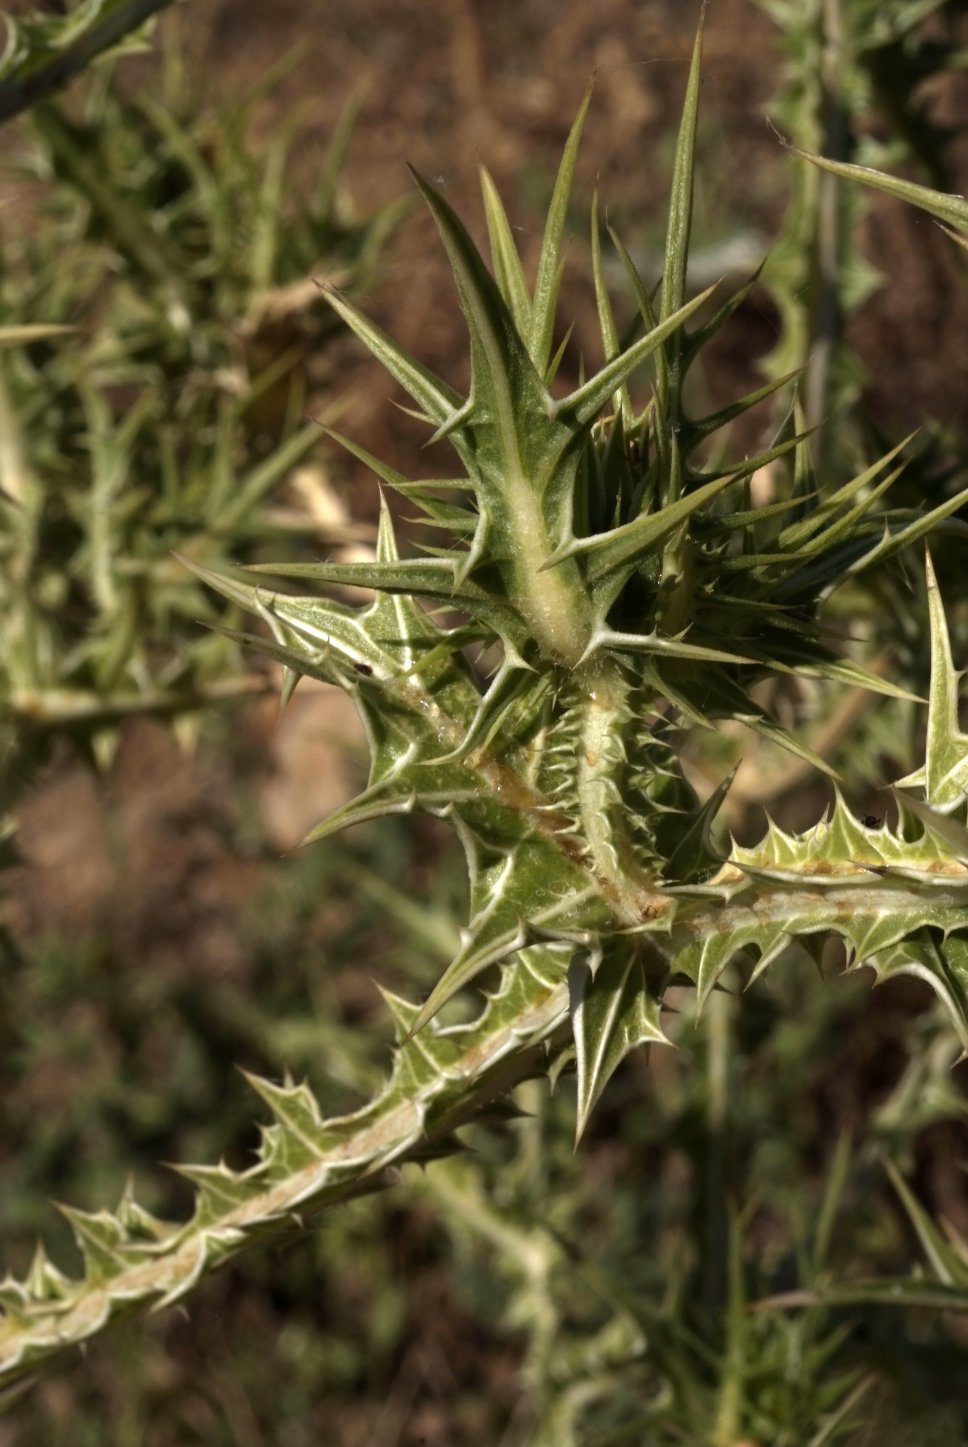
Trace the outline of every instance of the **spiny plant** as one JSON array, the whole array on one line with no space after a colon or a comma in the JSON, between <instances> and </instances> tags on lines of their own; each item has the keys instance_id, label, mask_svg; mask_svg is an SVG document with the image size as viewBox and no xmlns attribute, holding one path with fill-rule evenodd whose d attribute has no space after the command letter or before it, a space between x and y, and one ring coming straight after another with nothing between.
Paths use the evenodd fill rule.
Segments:
<instances>
[{"instance_id":1,"label":"spiny plant","mask_svg":"<svg viewBox=\"0 0 968 1447\"><path fill-rule=\"evenodd\" d=\"M828 1305L868 1304L897 1308L922 1307L960 1311L968 1310L968 1242L947 1222L942 1230L925 1210L895 1167L888 1161L887 1170L901 1204L910 1221L928 1263L928 1277L917 1274L910 1279L861 1280L853 1283L829 1282L819 1291L791 1293L777 1300L785 1304L823 1302ZM968 250L968 204L965 199L891 175L878 169L800 150L798 154L818 169L839 180L845 180L907 202L934 218L955 244ZM932 684L931 708L934 725L946 732L949 740L967 737L958 733L958 695L953 683L944 689L939 682L943 676L953 677L940 599L936 588L929 592L932 641ZM955 789L944 790L941 771L935 771L935 784L929 785L926 768L900 782L920 787L928 798L935 793L947 793L947 812L953 811L965 789L963 756L948 746L944 771ZM929 721L929 755L932 725Z\"/></svg>"},{"instance_id":2,"label":"spiny plant","mask_svg":"<svg viewBox=\"0 0 968 1447\"><path fill-rule=\"evenodd\" d=\"M968 204L964 197L948 194L886 173L875 168L857 164L840 162L833 158L801 152L812 164L841 178L861 184L914 205L940 221L950 237L960 246L968 247Z\"/></svg>"},{"instance_id":3,"label":"spiny plant","mask_svg":"<svg viewBox=\"0 0 968 1447\"><path fill-rule=\"evenodd\" d=\"M242 390L274 363L278 416L267 421L265 400L259 418L265 430L277 429L285 416L285 381L301 374L307 357L335 327L312 279L322 270L355 292L363 290L409 201L391 202L365 218L356 214L340 178L359 105L347 107L322 156L314 185L294 191L284 184L301 117L297 110L284 115L264 141L254 139L254 118L299 58L293 53L270 68L243 101L201 100L198 77L169 29L151 79L133 92L118 69L101 70L68 105L53 100L33 107L7 162L13 176L40 183L41 227L10 226L5 236L5 303L12 312L85 322L98 328L97 367L118 386L149 376L168 380L181 408ZM73 276L64 277L64 248L71 250ZM57 371L57 358L44 357L42 362Z\"/></svg>"},{"instance_id":4,"label":"spiny plant","mask_svg":"<svg viewBox=\"0 0 968 1447\"><path fill-rule=\"evenodd\" d=\"M957 7L944 0L906 0L886 6L871 0L757 0L778 28L786 60L783 83L772 110L776 121L795 146L839 162L879 166L909 161L939 189L952 189L946 149L958 131L933 117L927 98L961 63L957 35ZM767 363L773 373L804 366L804 410L808 423L816 429L812 450L823 466L856 453L858 431L870 424L857 404L864 380L863 369L847 334L848 322L879 283L859 241L858 221L864 213L864 195L807 166L793 172L791 202L762 274L782 317L782 335Z\"/></svg>"},{"instance_id":5,"label":"spiny plant","mask_svg":"<svg viewBox=\"0 0 968 1447\"><path fill-rule=\"evenodd\" d=\"M146 23L173 0L81 0L67 15L34 10L16 18L3 11L0 17L4 27L4 47L0 57L0 123L10 119L81 73L97 58L108 52L116 54L143 47Z\"/></svg>"},{"instance_id":6,"label":"spiny plant","mask_svg":"<svg viewBox=\"0 0 968 1447\"><path fill-rule=\"evenodd\" d=\"M4 163L13 175L38 181L36 225L24 225L17 205L0 225L0 302L9 321L21 323L23 344L0 357L0 606L6 645L0 665L0 724L8 738L10 767L25 768L53 736L68 736L107 759L121 720L133 713L178 716L189 724L207 704L252 690L258 681L241 676L236 649L224 639L199 637L195 619L214 616L202 591L170 557L174 548L215 566L229 558L255 559L273 535L296 556L304 539L340 547L361 535L349 525L320 526L312 504L327 491L320 479L270 512L269 506L319 442L319 428L301 416L307 390L325 385L324 417L339 412L332 378L322 378L335 328L311 275L323 266L356 291L365 288L406 205L393 203L364 218L354 215L340 178L355 114L349 107L334 135L312 194L283 204L282 180L299 117L287 116L261 146L251 140L252 109L280 78L277 66L241 105L200 103L183 60L169 38L156 76L134 95L114 69L92 78L70 111L50 100L33 108L25 145ZM68 339L29 327L36 316L73 328ZM315 376L307 376L307 353L314 353Z\"/></svg>"},{"instance_id":7,"label":"spiny plant","mask_svg":"<svg viewBox=\"0 0 968 1447\"><path fill-rule=\"evenodd\" d=\"M729 461L708 439L781 387L777 381L708 416L691 415L686 381L703 344L734 314L744 290L709 313L710 294L686 300L702 30L693 55L674 168L665 275L654 299L615 238L637 305L632 328L620 336L602 279L601 236L593 213L592 256L605 362L569 392L556 382L566 347L554 334L567 202L588 95L571 132L553 195L533 286L529 290L506 213L486 172L482 176L492 271L446 200L417 176L451 262L471 340L471 386L465 397L399 348L335 290L329 302L410 394L438 440L449 440L463 470L447 482L409 481L351 440L340 439L443 538L401 558L386 503L375 563L278 566L271 571L331 585L365 585L377 594L369 607L286 593L196 567L220 593L257 614L274 636L242 636L285 669L285 697L303 674L343 687L359 706L373 754L367 789L314 832L315 839L351 823L421 810L452 824L467 854L471 909L458 952L422 1005L387 995L399 1039L387 1085L359 1111L327 1120L308 1086L253 1079L273 1118L252 1168L181 1166L198 1191L193 1216L182 1226L155 1219L127 1191L116 1211L67 1212L85 1261L83 1277L72 1280L39 1251L26 1277L2 1285L0 1380L12 1383L137 1305L168 1306L245 1247L303 1227L310 1213L386 1183L389 1166L459 1150L456 1131L474 1117L507 1110L506 1094L519 1080L576 1067L578 1136L620 1061L637 1046L663 1042L662 1007L671 984L690 986L701 1008L734 962L751 961L754 980L799 942L816 954L830 935L845 942L850 968L870 967L879 981L910 973L930 984L968 1047L968 830L964 821L968 744L957 721L957 684L939 592L929 567L932 679L924 765L898 782L896 822L856 818L840 794L814 827L792 834L772 822L758 844L719 843L714 826L729 780L700 800L680 765L676 734L736 721L830 773L829 767L753 696L761 680L799 675L904 695L836 647L821 610L831 590L951 522L966 492L921 515L886 504L901 447L828 490L812 476L807 439L789 423L757 457ZM785 495L758 507L750 490L755 471L778 458L789 465ZM647 361L654 369L651 399L634 408L630 381ZM472 983L490 984L483 1006L469 1016L456 996Z\"/></svg>"}]
</instances>

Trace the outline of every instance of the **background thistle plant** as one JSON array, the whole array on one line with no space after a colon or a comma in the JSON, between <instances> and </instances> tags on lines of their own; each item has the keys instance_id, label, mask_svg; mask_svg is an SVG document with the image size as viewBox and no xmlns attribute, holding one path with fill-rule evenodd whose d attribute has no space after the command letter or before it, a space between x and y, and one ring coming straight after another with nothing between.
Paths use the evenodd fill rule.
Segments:
<instances>
[{"instance_id":1,"label":"background thistle plant","mask_svg":"<svg viewBox=\"0 0 968 1447\"><path fill-rule=\"evenodd\" d=\"M286 203L281 184L299 116L283 118L265 144L252 140L253 111L295 59L273 70L242 105L202 103L176 42L169 38L161 64L145 86L130 91L112 71L101 69L71 106L49 100L33 108L27 129L7 162L8 180L38 184L32 219L22 198L0 221L0 300L24 343L0 357L0 551L7 562L0 592L6 644L0 667L0 725L7 734L7 788L60 736L108 761L122 720L134 714L179 718L186 737L206 706L259 690L260 680L243 676L234 648L223 639L199 637L195 620L211 613L204 594L170 558L176 548L210 564L240 554L255 558L270 533L297 556L307 540L351 548L373 534L330 508L331 522L320 522L333 489L312 461L320 430L303 412L308 394L329 393L321 412L331 419L342 405L326 375L334 328L312 276L319 268L362 290L408 204L390 204L364 220L355 216L339 179L356 112L350 106L331 141L314 194ZM47 319L46 331L29 325L38 315Z\"/></svg>"},{"instance_id":2,"label":"background thistle plant","mask_svg":"<svg viewBox=\"0 0 968 1447\"><path fill-rule=\"evenodd\" d=\"M35 9L16 18L4 11L4 48L0 58L0 124L11 118L76 77L106 51L118 54L144 47L146 22L170 4L172 0L83 0L70 15L48 14Z\"/></svg>"},{"instance_id":3,"label":"background thistle plant","mask_svg":"<svg viewBox=\"0 0 968 1447\"><path fill-rule=\"evenodd\" d=\"M939 190L954 190L945 150L958 131L933 117L924 97L957 67L956 12L950 4L904 3L887 7L862 0L823 0L801 5L779 0L760 0L783 36L784 82L774 108L775 119L794 145L839 162L879 165L908 161ZM823 469L856 454L856 429L869 424L859 403L865 376L849 334L849 324L885 276L878 276L859 242L859 221L865 212L864 196L806 167L790 177L793 189L782 232L772 247L763 273L783 318L782 337L768 363L775 373L802 365L805 416L816 432L812 451Z\"/></svg>"}]
</instances>

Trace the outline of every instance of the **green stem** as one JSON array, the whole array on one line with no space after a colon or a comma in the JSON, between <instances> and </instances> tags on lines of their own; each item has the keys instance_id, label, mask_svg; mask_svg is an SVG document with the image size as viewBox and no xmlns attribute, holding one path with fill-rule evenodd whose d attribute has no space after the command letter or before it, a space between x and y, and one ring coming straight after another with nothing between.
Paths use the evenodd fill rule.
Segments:
<instances>
[{"instance_id":1,"label":"green stem","mask_svg":"<svg viewBox=\"0 0 968 1447\"><path fill-rule=\"evenodd\" d=\"M115 721L124 717L154 714L172 714L203 708L218 702L233 702L248 696L260 696L276 688L275 681L267 677L249 674L216 680L210 683L183 689L102 693L91 690L51 688L18 689L10 700L11 713L21 727L36 729L65 729L77 724Z\"/></svg>"},{"instance_id":2,"label":"green stem","mask_svg":"<svg viewBox=\"0 0 968 1447\"><path fill-rule=\"evenodd\" d=\"M157 13L172 4L174 0L128 0L110 11L104 20L93 25L73 44L32 70L27 70L26 65L0 85L0 124L8 120L47 97L84 71L97 56L121 41Z\"/></svg>"},{"instance_id":3,"label":"green stem","mask_svg":"<svg viewBox=\"0 0 968 1447\"><path fill-rule=\"evenodd\" d=\"M733 1001L727 990L714 991L706 1007L706 1076L707 1082L706 1127L707 1144L705 1164L704 1209L703 1295L710 1314L718 1314L726 1294L728 1224L726 1167L729 1118L729 1079L731 1058Z\"/></svg>"},{"instance_id":4,"label":"green stem","mask_svg":"<svg viewBox=\"0 0 968 1447\"><path fill-rule=\"evenodd\" d=\"M578 832L586 846L595 876L605 884L614 909L630 924L642 923L643 891L655 902L657 882L644 878L627 831L624 780L627 762L624 740L633 711L630 686L619 667L613 663L596 668L581 679L581 718L576 761L576 780L580 822Z\"/></svg>"},{"instance_id":5,"label":"green stem","mask_svg":"<svg viewBox=\"0 0 968 1447\"><path fill-rule=\"evenodd\" d=\"M587 596L578 565L574 559L566 559L553 568L543 568L556 547L549 533L540 498L518 461L505 477L509 515L513 517L513 557L509 593L527 623L530 632L551 662L573 667L579 664L591 638L592 626Z\"/></svg>"},{"instance_id":6,"label":"green stem","mask_svg":"<svg viewBox=\"0 0 968 1447\"><path fill-rule=\"evenodd\" d=\"M843 331L841 292L845 240L842 192L837 177L823 172L818 183L816 207L816 285L810 354L804 381L806 424L816 430L815 453L821 474L829 455L829 411L832 400L833 367ZM848 118L843 97L847 50L841 0L824 0L821 21L822 30L821 75L823 104L824 154L839 161L848 158Z\"/></svg>"},{"instance_id":7,"label":"green stem","mask_svg":"<svg viewBox=\"0 0 968 1447\"><path fill-rule=\"evenodd\" d=\"M726 1315L727 1338L722 1380L718 1396L712 1435L712 1447L737 1447L741 1427L744 1390L744 1373L748 1327L748 1317L742 1253L742 1219L724 1202L724 1238L728 1277L728 1305Z\"/></svg>"},{"instance_id":8,"label":"green stem","mask_svg":"<svg viewBox=\"0 0 968 1447\"><path fill-rule=\"evenodd\" d=\"M186 1168L185 1173L200 1185L197 1215L182 1228L137 1218L137 1208L122 1206L117 1216L74 1217L82 1240L100 1239L103 1249L93 1248L84 1279L71 1281L39 1257L24 1284L7 1279L0 1284L0 1389L18 1380L41 1361L84 1343L112 1321L138 1307L167 1305L191 1291L199 1278L254 1244L282 1238L304 1229L306 1217L338 1202L374 1191L389 1183L388 1167L424 1153L430 1143L449 1140L454 1131L523 1079L546 1073L548 1049L563 1044L567 1030L568 984L535 968L524 978L519 964L510 993L487 1004L480 1020L462 1032L463 1048L452 1049L453 1034L437 1046L432 1038L398 1053L398 1070L379 1097L354 1115L324 1122L304 1091L272 1092L268 1098L278 1114L277 1132L297 1123L289 1159L269 1153L250 1171L235 1174L223 1168ZM436 1061L428 1068L422 1052L446 1051L447 1070ZM419 1084L413 1071L426 1071Z\"/></svg>"}]
</instances>

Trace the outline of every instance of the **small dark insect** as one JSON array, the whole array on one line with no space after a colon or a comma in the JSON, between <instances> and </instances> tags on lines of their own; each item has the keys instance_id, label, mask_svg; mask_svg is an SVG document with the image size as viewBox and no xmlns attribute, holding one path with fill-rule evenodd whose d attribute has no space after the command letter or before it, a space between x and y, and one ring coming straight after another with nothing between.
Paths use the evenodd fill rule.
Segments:
<instances>
[{"instance_id":1,"label":"small dark insect","mask_svg":"<svg viewBox=\"0 0 968 1447\"><path fill-rule=\"evenodd\" d=\"M881 824L881 819L871 815L865 815L862 822L866 828L878 828Z\"/></svg>"},{"instance_id":2,"label":"small dark insect","mask_svg":"<svg viewBox=\"0 0 968 1447\"><path fill-rule=\"evenodd\" d=\"M354 666L357 672L368 677L373 675L373 668L368 664L360 662L354 662Z\"/></svg>"}]
</instances>

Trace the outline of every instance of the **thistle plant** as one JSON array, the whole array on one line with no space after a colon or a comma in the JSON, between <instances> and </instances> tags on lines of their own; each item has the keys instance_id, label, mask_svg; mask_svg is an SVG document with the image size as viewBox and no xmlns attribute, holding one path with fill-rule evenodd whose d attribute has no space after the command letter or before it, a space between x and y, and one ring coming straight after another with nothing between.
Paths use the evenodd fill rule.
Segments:
<instances>
[{"instance_id":1,"label":"thistle plant","mask_svg":"<svg viewBox=\"0 0 968 1447\"><path fill-rule=\"evenodd\" d=\"M153 16L171 4L173 0L83 0L67 15L31 11L15 20L7 12L0 16L4 25L4 46L0 58L0 123L4 122L70 81L106 52L118 54L143 47L145 25Z\"/></svg>"},{"instance_id":2,"label":"thistle plant","mask_svg":"<svg viewBox=\"0 0 968 1447\"><path fill-rule=\"evenodd\" d=\"M335 327L313 280L321 270L356 292L371 285L378 260L410 202L393 201L367 216L358 216L340 179L359 105L351 102L334 129L313 184L295 194L284 184L301 118L297 110L283 116L263 142L253 138L255 113L297 63L296 55L284 56L241 101L200 100L198 77L186 62L175 31L166 31L152 79L132 94L114 66L91 78L69 107L53 100L32 107L7 162L13 177L39 183L42 226L25 228L16 217L4 231L4 304L12 315L79 322L98 335L93 364L115 386L163 380L186 428L189 409L226 395L238 397L271 368L274 410L263 399L257 419L263 430L277 433L291 417L286 411L287 381L306 388L306 356L314 351L317 370L326 358L322 346ZM56 357L34 358L36 371L54 370L48 385L65 369ZM71 275L64 277L64 249L72 255ZM196 430L211 419L192 417Z\"/></svg>"},{"instance_id":3,"label":"thistle plant","mask_svg":"<svg viewBox=\"0 0 968 1447\"><path fill-rule=\"evenodd\" d=\"M187 67L169 38L153 81L131 96L113 68L91 77L71 111L50 99L35 107L5 165L14 177L38 183L36 225L26 225L16 206L0 222L0 306L23 343L0 356L0 605L6 643L0 666L0 727L10 772L26 769L53 737L68 737L104 762L111 756L121 720L135 713L179 718L188 733L206 706L252 692L265 683L242 672L234 645L197 630L198 617L215 618L208 596L170 556L176 549L211 565L258 558L270 537L297 558L306 539L336 549L373 537L371 528L334 520L322 526L313 502L333 497L326 480L310 463L321 434L303 412L308 392L327 392L317 409L325 419L339 414L338 388L326 370L336 327L311 277L321 267L357 291L371 283L381 254L408 203L391 203L368 217L355 216L340 177L356 114L351 105L336 128L313 193L283 205L282 180L299 118L291 114L258 146L251 138L252 110L280 79L278 66L243 104L201 104ZM301 466L303 492L292 485Z\"/></svg>"},{"instance_id":4,"label":"thistle plant","mask_svg":"<svg viewBox=\"0 0 968 1447\"><path fill-rule=\"evenodd\" d=\"M778 124L795 146L839 162L879 165L912 159L938 188L951 189L944 151L955 131L932 120L923 95L929 84L957 68L954 7L941 0L926 4L913 0L888 7L864 0L815 0L802 4L779 0L757 0L781 32L786 61L784 83L773 110ZM864 196L809 168L801 168L791 177L792 193L787 215L763 273L783 319L783 334L769 364L776 371L804 365L804 411L810 425L818 428L813 453L824 461L852 453L854 433L861 416L856 406L864 376L845 335L847 322L879 282L857 242L857 222L864 210ZM869 134L869 116L874 115L887 136L879 141Z\"/></svg>"},{"instance_id":5,"label":"thistle plant","mask_svg":"<svg viewBox=\"0 0 968 1447\"><path fill-rule=\"evenodd\" d=\"M680 763L680 736L735 722L831 775L833 770L756 696L765 679L801 677L907 697L841 647L822 611L830 593L953 522L968 490L921 514L889 505L904 443L843 482L815 476L794 406L756 456L732 458L716 435L737 417L781 393L778 380L709 415L691 413L689 369L746 295L689 297L687 279L702 31L692 61L674 166L664 279L651 296L617 237L610 237L627 271L635 318L621 333L605 288L597 207L592 216L592 260L604 359L569 391L559 380L568 343L555 332L568 196L589 95L584 98L558 173L532 287L528 285L507 215L486 172L481 173L490 267L448 203L423 177L414 177L447 251L470 336L471 382L466 397L402 350L335 289L328 303L382 362L459 465L450 479L409 481L350 438L337 438L386 488L375 562L259 566L258 581L193 566L203 579L266 626L240 638L283 667L285 698L305 675L342 687L357 703L371 748L370 778L361 795L319 825L311 840L364 821L422 811L453 826L467 857L470 904L458 951L422 1003L386 995L399 1040L386 1086L356 1113L327 1119L308 1086L252 1079L272 1116L253 1166L183 1165L198 1194L188 1223L158 1221L126 1194L116 1211L68 1212L86 1267L72 1280L39 1251L25 1279L3 1283L0 1378L10 1383L136 1306L165 1306L188 1295L206 1274L252 1244L303 1228L313 1212L389 1182L389 1167L458 1151L461 1125L507 1107L506 1094L522 1080L575 1067L579 1139L616 1068L637 1045L662 1047L669 987L690 987L699 1010L743 960L751 983L800 944L817 955L831 935L843 941L849 969L870 968L880 982L908 973L928 983L968 1048L968 738L958 730L957 681L940 594L928 563L932 673L924 763L897 783L894 818L857 817L832 779L833 801L813 828L792 834L771 821L759 842L743 846L716 830L730 778L700 799ZM368 607L267 588L264 573L330 586L366 586L376 595ZM387 495L401 495L430 533L416 556L402 556ZM775 501L755 504L752 477L771 463L787 470ZM632 390L648 365L652 392L637 405ZM486 986L482 1004L467 1006L469 986Z\"/></svg>"}]
</instances>

